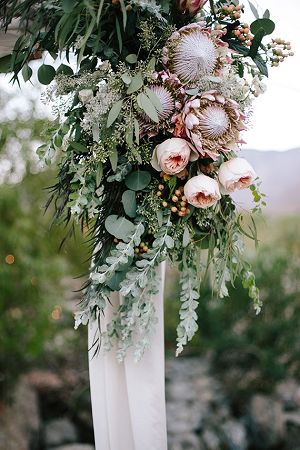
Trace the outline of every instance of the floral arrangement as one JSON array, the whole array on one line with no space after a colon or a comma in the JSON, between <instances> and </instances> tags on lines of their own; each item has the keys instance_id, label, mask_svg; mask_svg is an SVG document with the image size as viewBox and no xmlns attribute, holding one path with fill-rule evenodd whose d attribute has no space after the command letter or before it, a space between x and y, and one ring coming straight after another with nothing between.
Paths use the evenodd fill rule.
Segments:
<instances>
[{"instance_id":1,"label":"floral arrangement","mask_svg":"<svg viewBox=\"0 0 300 450\"><path fill-rule=\"evenodd\" d=\"M17 79L21 70L25 82L31 78L32 70L28 62L47 50L53 58L64 51L68 61L72 51L76 55L78 67L75 74L69 64L61 64L58 69L41 62L37 75L41 84L50 84L45 97L53 104L57 117L50 130L50 141L39 148L40 157L48 164L59 164L57 184L52 187L49 202L55 205L55 220L68 223L74 219L89 236L93 248L89 278L84 288L80 311L76 315L76 327L98 319L105 310L112 292L119 291L124 299L107 329L99 329L98 343L109 349L117 342L117 357L122 361L129 346L136 340L135 356L138 360L151 341L151 334L155 329L155 309L151 299L157 291L157 266L166 259L179 266L181 287L177 347L177 355L197 330L197 309L202 281L209 271L213 291L220 297L228 296L228 284L233 284L237 276L241 277L258 314L262 306L251 265L243 258L243 235L257 240L253 216L264 204L264 195L259 193L255 169L238 154L243 141L242 134L249 124L253 99L266 90L262 79L268 75L268 66L276 66L291 54L291 44L280 39L267 40L275 27L268 10L261 16L251 3L255 19L250 26L242 20L244 7L236 0L163 0L107 0L102 1L50 0L38 2L7 2L8 6L2 12L7 27L13 17L19 17L22 33L10 57L0 61ZM247 188L251 190L255 204L247 226L230 195L233 191Z\"/></svg>"}]
</instances>

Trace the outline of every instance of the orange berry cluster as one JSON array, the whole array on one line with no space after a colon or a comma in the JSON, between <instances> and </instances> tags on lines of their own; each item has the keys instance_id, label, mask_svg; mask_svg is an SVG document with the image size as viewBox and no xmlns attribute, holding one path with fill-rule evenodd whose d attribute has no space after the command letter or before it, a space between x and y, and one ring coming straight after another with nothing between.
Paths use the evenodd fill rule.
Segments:
<instances>
[{"instance_id":1,"label":"orange berry cluster","mask_svg":"<svg viewBox=\"0 0 300 450\"><path fill-rule=\"evenodd\" d=\"M180 217L183 217L187 215L190 211L187 207L187 200L185 196L183 191L184 191L183 187L179 187L175 192L171 199L172 200L168 202L165 200L162 201L162 206L171 210L172 213L176 214ZM162 197L165 187L162 183L158 187L158 189L159 189L156 194L158 197Z\"/></svg>"},{"instance_id":2,"label":"orange berry cluster","mask_svg":"<svg viewBox=\"0 0 300 450\"><path fill-rule=\"evenodd\" d=\"M279 38L275 38L277 39L272 39L271 43L269 43L267 47L272 52L272 56L270 57L271 61L271 65L272 67L276 67L280 64L279 63L285 61L283 60L289 56L293 56L294 54L291 50L291 46L290 42Z\"/></svg>"},{"instance_id":3,"label":"orange berry cluster","mask_svg":"<svg viewBox=\"0 0 300 450\"><path fill-rule=\"evenodd\" d=\"M148 253L149 249L149 244L150 243L146 242L147 243L141 242L139 246L134 248L136 249L134 250L136 255L145 254L143 253Z\"/></svg>"},{"instance_id":4,"label":"orange berry cluster","mask_svg":"<svg viewBox=\"0 0 300 450\"><path fill-rule=\"evenodd\" d=\"M147 242L141 242L139 246L135 247L135 251L134 249L136 255L145 254L143 253L148 253L149 249L149 243ZM115 238L114 237L113 241L116 245L123 241L118 240L120 239Z\"/></svg>"},{"instance_id":5,"label":"orange berry cluster","mask_svg":"<svg viewBox=\"0 0 300 450\"><path fill-rule=\"evenodd\" d=\"M251 46L254 38L255 37L251 34L249 25L247 23L239 25L234 31L233 29L233 33L237 39L241 41L244 45L249 46Z\"/></svg>"},{"instance_id":6,"label":"orange berry cluster","mask_svg":"<svg viewBox=\"0 0 300 450\"><path fill-rule=\"evenodd\" d=\"M236 5L232 4L230 5L226 5L221 8L220 14L220 18L223 19L227 17L228 17L233 20L237 20L240 19L241 15L241 11L242 7L241 5Z\"/></svg>"}]
</instances>

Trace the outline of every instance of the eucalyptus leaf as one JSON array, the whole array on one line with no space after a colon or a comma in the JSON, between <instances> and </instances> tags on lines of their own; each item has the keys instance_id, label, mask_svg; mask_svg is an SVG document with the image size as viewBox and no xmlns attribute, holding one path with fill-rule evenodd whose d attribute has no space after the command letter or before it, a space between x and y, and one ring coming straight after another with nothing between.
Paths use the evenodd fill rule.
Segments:
<instances>
[{"instance_id":1,"label":"eucalyptus leaf","mask_svg":"<svg viewBox=\"0 0 300 450\"><path fill-rule=\"evenodd\" d=\"M105 227L109 234L110 234L118 239L120 239L126 242L133 235L135 231L135 225L127 219L125 217L121 217L116 215L111 215L106 218L105 223Z\"/></svg>"},{"instance_id":2,"label":"eucalyptus leaf","mask_svg":"<svg viewBox=\"0 0 300 450\"><path fill-rule=\"evenodd\" d=\"M127 94L131 94L139 90L143 85L143 78L141 73L139 71L132 79L130 84L127 90Z\"/></svg>"},{"instance_id":3,"label":"eucalyptus leaf","mask_svg":"<svg viewBox=\"0 0 300 450\"><path fill-rule=\"evenodd\" d=\"M44 64L42 64L39 68L37 73L38 79L41 84L47 85L51 83L54 78L56 74L56 71L53 66Z\"/></svg>"},{"instance_id":4,"label":"eucalyptus leaf","mask_svg":"<svg viewBox=\"0 0 300 450\"><path fill-rule=\"evenodd\" d=\"M82 153L86 153L88 150L84 145L80 143L75 141L71 141L70 144L72 148L76 150L76 152Z\"/></svg>"},{"instance_id":5,"label":"eucalyptus leaf","mask_svg":"<svg viewBox=\"0 0 300 450\"><path fill-rule=\"evenodd\" d=\"M134 191L130 190L127 190L123 193L122 198L122 202L126 215L132 218L136 217L136 194Z\"/></svg>"},{"instance_id":6,"label":"eucalyptus leaf","mask_svg":"<svg viewBox=\"0 0 300 450\"><path fill-rule=\"evenodd\" d=\"M130 84L132 80L132 77L125 73L121 75L121 78L123 82L127 85L131 85Z\"/></svg>"},{"instance_id":7,"label":"eucalyptus leaf","mask_svg":"<svg viewBox=\"0 0 300 450\"><path fill-rule=\"evenodd\" d=\"M33 72L31 68L28 64L25 64L23 67L22 71L22 75L25 82L27 82L31 77Z\"/></svg>"},{"instance_id":8,"label":"eucalyptus leaf","mask_svg":"<svg viewBox=\"0 0 300 450\"><path fill-rule=\"evenodd\" d=\"M120 288L120 283L125 279L126 275L126 271L116 271L112 277L107 281L106 280L106 285L111 289L114 291L118 291Z\"/></svg>"},{"instance_id":9,"label":"eucalyptus leaf","mask_svg":"<svg viewBox=\"0 0 300 450\"><path fill-rule=\"evenodd\" d=\"M56 147L58 148L62 146L63 141L61 135L57 133L56 133L53 138L53 142L55 146Z\"/></svg>"},{"instance_id":10,"label":"eucalyptus leaf","mask_svg":"<svg viewBox=\"0 0 300 450\"><path fill-rule=\"evenodd\" d=\"M100 184L102 180L103 174L103 167L102 163L99 163L97 168L96 175L96 186L98 187Z\"/></svg>"},{"instance_id":11,"label":"eucalyptus leaf","mask_svg":"<svg viewBox=\"0 0 300 450\"><path fill-rule=\"evenodd\" d=\"M118 161L118 153L116 149L116 147L113 152L109 157L111 165L113 171L115 172L117 167Z\"/></svg>"},{"instance_id":12,"label":"eucalyptus leaf","mask_svg":"<svg viewBox=\"0 0 300 450\"><path fill-rule=\"evenodd\" d=\"M126 57L126 61L131 64L136 64L137 62L137 55L135 54L130 54Z\"/></svg>"},{"instance_id":13,"label":"eucalyptus leaf","mask_svg":"<svg viewBox=\"0 0 300 450\"><path fill-rule=\"evenodd\" d=\"M69 75L73 75L74 73L71 67L65 64L62 64L57 68L56 73L58 74Z\"/></svg>"},{"instance_id":14,"label":"eucalyptus leaf","mask_svg":"<svg viewBox=\"0 0 300 450\"><path fill-rule=\"evenodd\" d=\"M119 100L113 105L108 115L107 124L107 128L108 128L115 122L119 115L121 111L123 104L123 100Z\"/></svg>"},{"instance_id":15,"label":"eucalyptus leaf","mask_svg":"<svg viewBox=\"0 0 300 450\"><path fill-rule=\"evenodd\" d=\"M147 66L147 67L149 71L154 71L155 69L156 62L156 58L154 57L152 57L149 62Z\"/></svg>"},{"instance_id":16,"label":"eucalyptus leaf","mask_svg":"<svg viewBox=\"0 0 300 450\"><path fill-rule=\"evenodd\" d=\"M140 134L140 128L138 120L135 117L134 119L134 123L135 139L137 144L139 145L140 139L139 140Z\"/></svg>"},{"instance_id":17,"label":"eucalyptus leaf","mask_svg":"<svg viewBox=\"0 0 300 450\"><path fill-rule=\"evenodd\" d=\"M174 240L171 236L167 235L165 238L165 243L168 249L173 249L174 247Z\"/></svg>"},{"instance_id":18,"label":"eucalyptus leaf","mask_svg":"<svg viewBox=\"0 0 300 450\"><path fill-rule=\"evenodd\" d=\"M252 12L255 17L255 18L259 18L259 14L257 9L254 5L250 0L248 0L249 5Z\"/></svg>"},{"instance_id":19,"label":"eucalyptus leaf","mask_svg":"<svg viewBox=\"0 0 300 450\"><path fill-rule=\"evenodd\" d=\"M163 214L161 209L158 209L156 212L158 223L160 228L161 226L162 228L163 222Z\"/></svg>"},{"instance_id":20,"label":"eucalyptus leaf","mask_svg":"<svg viewBox=\"0 0 300 450\"><path fill-rule=\"evenodd\" d=\"M154 91L153 91L147 87L145 87L145 91L147 95L158 112L163 112L163 107L161 102L159 98Z\"/></svg>"},{"instance_id":21,"label":"eucalyptus leaf","mask_svg":"<svg viewBox=\"0 0 300 450\"><path fill-rule=\"evenodd\" d=\"M7 73L11 71L11 67L12 55L7 55L0 58L0 73Z\"/></svg>"},{"instance_id":22,"label":"eucalyptus leaf","mask_svg":"<svg viewBox=\"0 0 300 450\"><path fill-rule=\"evenodd\" d=\"M127 126L125 134L125 139L127 144L131 149L133 145L133 128L130 124L129 126Z\"/></svg>"},{"instance_id":23,"label":"eucalyptus leaf","mask_svg":"<svg viewBox=\"0 0 300 450\"><path fill-rule=\"evenodd\" d=\"M149 172L145 171L137 170L137 171L130 173L125 179L125 183L128 188L134 191L138 191L142 190L146 187L147 187L151 180L151 175Z\"/></svg>"},{"instance_id":24,"label":"eucalyptus leaf","mask_svg":"<svg viewBox=\"0 0 300 450\"><path fill-rule=\"evenodd\" d=\"M191 238L190 239L190 234L189 230L187 226L185 226L183 235L182 244L184 248L187 247L190 242Z\"/></svg>"},{"instance_id":25,"label":"eucalyptus leaf","mask_svg":"<svg viewBox=\"0 0 300 450\"><path fill-rule=\"evenodd\" d=\"M146 114L150 119L157 123L159 122L158 115L156 110L149 98L146 94L142 92L137 96L137 100L138 104L140 107Z\"/></svg>"},{"instance_id":26,"label":"eucalyptus leaf","mask_svg":"<svg viewBox=\"0 0 300 450\"><path fill-rule=\"evenodd\" d=\"M258 19L251 23L250 28L251 32L255 35L261 30L265 30L264 31L266 35L272 34L275 28L275 24L271 19L265 18L261 18L263 19Z\"/></svg>"},{"instance_id":27,"label":"eucalyptus leaf","mask_svg":"<svg viewBox=\"0 0 300 450\"><path fill-rule=\"evenodd\" d=\"M193 88L186 90L186 93L191 96L197 95L199 91L199 89L197 88Z\"/></svg>"}]
</instances>

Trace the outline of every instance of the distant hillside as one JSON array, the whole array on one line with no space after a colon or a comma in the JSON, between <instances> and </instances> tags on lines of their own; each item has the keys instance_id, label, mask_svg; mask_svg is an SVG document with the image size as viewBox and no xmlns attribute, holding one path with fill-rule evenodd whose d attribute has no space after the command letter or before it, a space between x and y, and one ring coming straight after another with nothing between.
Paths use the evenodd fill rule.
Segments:
<instances>
[{"instance_id":1,"label":"distant hillside","mask_svg":"<svg viewBox=\"0 0 300 450\"><path fill-rule=\"evenodd\" d=\"M275 151L242 150L240 156L246 158L254 167L262 182L261 187L261 191L267 195L266 201L267 203L266 212L273 214L287 214L300 213L300 148L283 152ZM251 194L248 190L239 193L234 196L237 203L244 207L251 208Z\"/></svg>"}]
</instances>

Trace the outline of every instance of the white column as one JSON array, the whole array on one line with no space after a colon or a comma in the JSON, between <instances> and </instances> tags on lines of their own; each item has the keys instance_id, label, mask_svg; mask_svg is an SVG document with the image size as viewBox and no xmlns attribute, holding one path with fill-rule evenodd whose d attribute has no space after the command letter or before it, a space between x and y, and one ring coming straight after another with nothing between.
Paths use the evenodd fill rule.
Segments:
<instances>
[{"instance_id":1,"label":"white column","mask_svg":"<svg viewBox=\"0 0 300 450\"><path fill-rule=\"evenodd\" d=\"M151 348L146 350L145 354L140 362L135 363L130 351L123 363L117 362L114 350L107 352L100 350L99 355L90 360L90 382L96 450L167 450L165 392L164 324L163 317L163 300L165 263L158 268L161 279L159 293L153 297L158 319L155 332L152 337ZM114 293L111 299L112 305L108 305L101 323L103 327L112 317L114 309L120 302L120 294ZM96 323L89 326L89 345L92 344L97 325Z\"/></svg>"}]
</instances>

